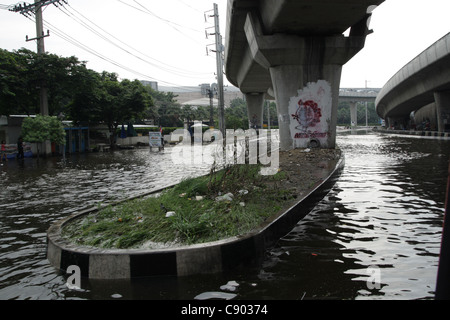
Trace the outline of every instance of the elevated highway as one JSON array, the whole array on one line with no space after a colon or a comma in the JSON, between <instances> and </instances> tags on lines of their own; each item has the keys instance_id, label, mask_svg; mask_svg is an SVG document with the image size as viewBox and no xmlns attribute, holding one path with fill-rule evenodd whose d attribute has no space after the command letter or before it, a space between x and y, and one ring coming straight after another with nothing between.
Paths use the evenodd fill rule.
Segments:
<instances>
[{"instance_id":1,"label":"elevated highway","mask_svg":"<svg viewBox=\"0 0 450 320\"><path fill-rule=\"evenodd\" d=\"M406 128L411 118L412 112L425 114L431 121L436 122L435 129L440 132L450 132L450 32L428 48L400 70L390 79L382 89L377 97L376 104L377 112L390 126L399 125Z\"/></svg>"},{"instance_id":2,"label":"elevated highway","mask_svg":"<svg viewBox=\"0 0 450 320\"><path fill-rule=\"evenodd\" d=\"M370 102L375 103L377 97L379 93L380 89L376 88L355 89L351 89L341 88L339 96L339 102L349 102L350 104L351 122L353 127L356 127L358 123L357 106L358 102L366 102L364 103Z\"/></svg>"},{"instance_id":3,"label":"elevated highway","mask_svg":"<svg viewBox=\"0 0 450 320\"><path fill-rule=\"evenodd\" d=\"M372 11L385 0L348 0L344 1L328 0L262 0L258 1L244 0L228 0L228 9L225 54L225 72L229 81L240 89L247 97L249 117L254 125L261 126L264 99L269 98L276 99L280 130L280 148L284 150L307 147L313 139L324 148L334 148L336 143L336 122L342 66L364 47L366 36L372 32L369 28ZM350 28L349 36L342 35Z\"/></svg>"}]
</instances>

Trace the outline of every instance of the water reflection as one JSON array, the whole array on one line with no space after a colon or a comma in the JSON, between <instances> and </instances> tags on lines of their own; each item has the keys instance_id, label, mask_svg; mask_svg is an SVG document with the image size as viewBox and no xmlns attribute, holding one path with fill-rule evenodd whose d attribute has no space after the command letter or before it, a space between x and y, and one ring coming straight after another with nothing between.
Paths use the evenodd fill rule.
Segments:
<instances>
[{"instance_id":1,"label":"water reflection","mask_svg":"<svg viewBox=\"0 0 450 320\"><path fill-rule=\"evenodd\" d=\"M208 172L209 166L176 166L170 160L170 148L163 153L151 153L146 149L72 156L64 161L57 159L26 159L22 164L12 161L0 168L0 175L3 185L0 196L0 299L193 299L201 294L214 292L231 293L220 289L232 281L235 285L236 299L409 299L432 298L436 279L450 145L449 141L425 140L408 137L395 137L365 133L358 135L340 135L337 141L346 154L346 166L341 178L322 202L269 252L262 268L245 272L181 278L169 277L120 281L101 281L83 280L81 292L67 289L65 276L49 265L46 259L46 232L51 223L83 208L136 195L177 182L186 177ZM380 289L370 289L367 285L371 265L380 269Z\"/></svg>"},{"instance_id":2,"label":"water reflection","mask_svg":"<svg viewBox=\"0 0 450 320\"><path fill-rule=\"evenodd\" d=\"M402 138L381 137L376 135L359 135L355 136L340 136L339 142L346 155L346 167L341 178L323 202L286 237L280 243L275 253L291 264L296 265L303 271L295 275L305 275L301 282L309 285L310 293L304 288L310 298L332 296L340 298L405 299L432 298L435 285L442 227L444 195L450 147L449 142L426 141ZM367 285L369 266L377 266L381 271L381 290L369 291ZM314 269L310 261L322 260ZM315 286L307 279L315 279ZM276 263L275 269L280 267L280 263ZM318 287L327 288L323 292Z\"/></svg>"}]
</instances>

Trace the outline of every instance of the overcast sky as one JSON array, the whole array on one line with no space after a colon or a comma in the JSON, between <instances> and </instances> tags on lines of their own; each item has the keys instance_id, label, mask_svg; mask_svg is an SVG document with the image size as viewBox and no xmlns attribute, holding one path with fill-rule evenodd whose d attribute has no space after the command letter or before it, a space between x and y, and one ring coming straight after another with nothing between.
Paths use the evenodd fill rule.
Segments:
<instances>
[{"instance_id":1,"label":"overcast sky","mask_svg":"<svg viewBox=\"0 0 450 320\"><path fill-rule=\"evenodd\" d=\"M58 8L51 4L44 10L45 30L50 29L50 37L45 38L46 51L62 56L75 56L87 63L88 68L98 71L117 72L121 78L158 81L159 85L196 86L202 83L215 83L216 63L214 52L207 55L207 46L214 43L214 35L206 40L205 29L213 26L214 20L211 16L206 23L204 16L205 12L213 9L214 2L219 5L221 32L225 39L226 31L227 0L158 0L68 0L68 4ZM374 11L371 24L374 33L368 36L365 48L343 67L341 87L371 87L380 88L402 67L431 45L450 31L450 0L387 0ZM36 51L36 41L25 42L26 35L33 39L36 35L35 24L31 18L6 10L6 6L19 3L15 0L0 0L0 48L14 50L24 47Z\"/></svg>"}]
</instances>

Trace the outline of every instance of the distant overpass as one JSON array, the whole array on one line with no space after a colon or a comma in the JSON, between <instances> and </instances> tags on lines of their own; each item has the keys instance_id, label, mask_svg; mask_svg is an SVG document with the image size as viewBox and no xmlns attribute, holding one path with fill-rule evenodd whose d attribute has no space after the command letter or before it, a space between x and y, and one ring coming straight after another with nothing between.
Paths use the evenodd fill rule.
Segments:
<instances>
[{"instance_id":1,"label":"distant overpass","mask_svg":"<svg viewBox=\"0 0 450 320\"><path fill-rule=\"evenodd\" d=\"M367 35L371 33L369 23L373 10L385 0L348 0L344 1L328 0L262 0L258 1L246 0L228 0L228 7L225 55L225 72L228 80L245 94L247 99L249 118L258 126L262 126L263 103L266 98L276 98L280 128L280 148L284 150L307 147L313 140L324 148L334 148L336 144L336 126L339 89L342 66L364 47ZM350 28L350 33L347 38L342 34Z\"/></svg>"},{"instance_id":2,"label":"distant overpass","mask_svg":"<svg viewBox=\"0 0 450 320\"><path fill-rule=\"evenodd\" d=\"M361 89L345 88L341 88L339 95L339 102L350 102L351 123L353 127L357 126L358 122L357 109L357 104L360 102L370 102L375 103L377 97L381 89L377 88L367 88Z\"/></svg>"},{"instance_id":3,"label":"distant overpass","mask_svg":"<svg viewBox=\"0 0 450 320\"><path fill-rule=\"evenodd\" d=\"M423 117L435 122L435 130L442 132L450 132L450 32L428 48L395 74L386 84L382 89L377 97L376 104L377 112L390 126L399 125L406 128L410 120L412 112L425 114Z\"/></svg>"}]
</instances>

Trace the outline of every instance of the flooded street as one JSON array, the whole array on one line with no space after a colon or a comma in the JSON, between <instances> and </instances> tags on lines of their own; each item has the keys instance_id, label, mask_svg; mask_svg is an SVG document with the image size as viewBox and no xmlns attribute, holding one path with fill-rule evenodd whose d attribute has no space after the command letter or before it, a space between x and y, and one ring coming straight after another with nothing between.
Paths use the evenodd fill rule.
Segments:
<instances>
[{"instance_id":1,"label":"flooded street","mask_svg":"<svg viewBox=\"0 0 450 320\"><path fill-rule=\"evenodd\" d=\"M149 152L147 148L112 152L70 156L66 159L26 159L22 165L13 160L0 168L2 184L0 194L0 299L193 299L202 294L207 297L211 292L234 295L236 299L432 299L434 295L440 246L450 146L450 141L389 136L372 133L361 133L357 135L343 134L338 136L338 144L345 154L346 166L340 179L322 202L268 253L263 266L258 270L244 274L136 279L129 281L83 281L81 291L70 290L66 285L66 276L49 265L46 256L46 231L52 223L81 209L134 196L175 183L184 178L207 173L210 165L182 166L171 162L169 147L163 153ZM367 280L374 273L380 282L371 287ZM235 286L224 286L232 280Z\"/></svg>"}]
</instances>

